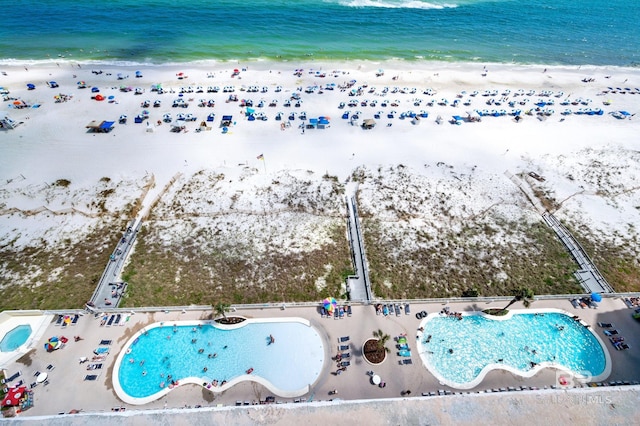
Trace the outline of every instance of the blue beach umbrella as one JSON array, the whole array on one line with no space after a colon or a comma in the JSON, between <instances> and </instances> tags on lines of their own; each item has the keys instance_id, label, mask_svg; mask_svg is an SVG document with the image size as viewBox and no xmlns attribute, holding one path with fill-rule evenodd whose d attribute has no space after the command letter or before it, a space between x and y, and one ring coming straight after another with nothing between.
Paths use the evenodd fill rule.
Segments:
<instances>
[{"instance_id":1,"label":"blue beach umbrella","mask_svg":"<svg viewBox=\"0 0 640 426\"><path fill-rule=\"evenodd\" d=\"M600 302L602 301L602 297L599 293L595 293L595 292L591 294L591 299L595 302Z\"/></svg>"}]
</instances>

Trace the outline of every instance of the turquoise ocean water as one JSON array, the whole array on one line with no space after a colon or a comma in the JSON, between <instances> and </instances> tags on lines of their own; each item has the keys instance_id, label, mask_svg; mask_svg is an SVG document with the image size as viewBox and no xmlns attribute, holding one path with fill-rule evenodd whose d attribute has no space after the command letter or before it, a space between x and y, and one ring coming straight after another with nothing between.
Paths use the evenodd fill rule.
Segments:
<instances>
[{"instance_id":1,"label":"turquoise ocean water","mask_svg":"<svg viewBox=\"0 0 640 426\"><path fill-rule=\"evenodd\" d=\"M375 61L393 59L459 62L485 62L535 64L640 66L640 1L632 0L283 0L102 0L98 1L0 0L3 16L0 32L0 58L4 61L61 59L84 61L150 63L179 63L209 60L339 60L362 59Z\"/></svg>"}]
</instances>

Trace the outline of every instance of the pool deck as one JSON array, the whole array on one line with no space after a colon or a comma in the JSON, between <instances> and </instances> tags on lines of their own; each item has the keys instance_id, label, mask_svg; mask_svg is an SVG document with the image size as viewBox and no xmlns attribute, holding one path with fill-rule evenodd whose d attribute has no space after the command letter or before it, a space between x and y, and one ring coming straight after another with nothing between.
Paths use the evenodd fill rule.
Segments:
<instances>
[{"instance_id":1,"label":"pool deck","mask_svg":"<svg viewBox=\"0 0 640 426\"><path fill-rule=\"evenodd\" d=\"M8 373L21 369L28 385L36 369L42 371L51 363L56 368L49 372L49 386L41 384L34 389L34 407L20 417L49 415L81 409L85 413L111 413L114 407L126 407L128 416L135 410L168 410L187 407L234 407L237 401L259 401L272 394L259 384L252 382L241 383L220 394L214 394L197 385L180 386L158 400L142 406L127 405L118 399L113 389L112 376L115 361L120 351L128 340L145 326L159 321L204 320L209 318L210 311L171 311L150 313L136 313L122 326L100 327L100 319L88 314L81 317L77 324L61 331L59 326L51 324L31 352L7 368ZM287 307L284 311L278 307L239 309L233 314L251 318L301 317L309 320L327 340L332 357L336 354L339 336L350 336L351 366L339 376L334 375L335 365L332 361L308 394L293 398L275 397L278 402L293 402L299 398L316 401L326 401L332 398L344 400L358 400L400 398L404 391L411 390L411 400L425 392L447 391L451 393L461 392L439 383L423 365L416 351L414 337L420 322L414 314L421 311L438 312L445 306L440 303L411 303L411 315L391 316L376 315L374 307L352 305L353 315L342 319L321 318L317 307ZM578 316L592 327L603 340L612 360L612 372L605 382L626 381L640 381L640 324L630 316L632 312L620 298L605 298L596 309L574 309L568 300L536 300L531 308L559 308ZM379 329L393 337L405 332L413 350L413 365L399 365L400 358L392 350L383 364L376 366L369 365L361 356L362 343ZM543 389L556 383L555 371L546 369L530 378L524 378L502 370L490 371L480 384L469 391L489 406L493 404L485 391L495 389L526 386ZM78 364L79 357L90 357L102 339L112 340L111 350L102 370L86 371L87 364ZM598 322L613 323L632 349L617 352L597 326ZM494 303L484 301L476 303L463 302L447 304L451 311L478 311L491 307L503 307L506 303L501 300ZM70 339L63 349L50 353L45 352L42 348L47 338L53 335L64 335ZM373 370L387 384L384 389L371 384L367 372ZM97 381L83 381L86 374L99 374ZM511 398L536 391L508 392ZM338 396L329 396L328 391L338 389ZM519 302L509 309L524 309ZM80 336L84 339L74 343L73 336ZM565 390L545 392L562 394L566 394ZM393 348L393 341L386 346ZM280 408L289 405L273 405ZM290 404L296 407L306 404Z\"/></svg>"}]
</instances>

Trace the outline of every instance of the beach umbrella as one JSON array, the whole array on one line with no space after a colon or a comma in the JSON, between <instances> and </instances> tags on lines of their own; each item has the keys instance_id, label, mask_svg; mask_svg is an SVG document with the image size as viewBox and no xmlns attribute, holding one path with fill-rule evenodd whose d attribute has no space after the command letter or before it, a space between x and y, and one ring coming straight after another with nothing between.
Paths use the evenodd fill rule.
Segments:
<instances>
[{"instance_id":1,"label":"beach umbrella","mask_svg":"<svg viewBox=\"0 0 640 426\"><path fill-rule=\"evenodd\" d=\"M24 396L26 392L26 387L24 386L14 388L10 388L4 398L2 402L2 406L15 406L19 405L21 400Z\"/></svg>"},{"instance_id":2,"label":"beach umbrella","mask_svg":"<svg viewBox=\"0 0 640 426\"><path fill-rule=\"evenodd\" d=\"M103 101L105 99L104 96L103 96L99 94L96 97L95 95L95 100L98 101Z\"/></svg>"},{"instance_id":3,"label":"beach umbrella","mask_svg":"<svg viewBox=\"0 0 640 426\"><path fill-rule=\"evenodd\" d=\"M100 91L98 87L92 87L91 90L94 93L96 93Z\"/></svg>"},{"instance_id":4,"label":"beach umbrella","mask_svg":"<svg viewBox=\"0 0 640 426\"><path fill-rule=\"evenodd\" d=\"M55 350L60 346L60 342L58 338L59 337L53 336L44 344L44 347L47 352L51 352Z\"/></svg>"},{"instance_id":5,"label":"beach umbrella","mask_svg":"<svg viewBox=\"0 0 640 426\"><path fill-rule=\"evenodd\" d=\"M336 309L337 305L337 300L333 297L328 297L323 300L323 306L328 312L332 312Z\"/></svg>"},{"instance_id":6,"label":"beach umbrella","mask_svg":"<svg viewBox=\"0 0 640 426\"><path fill-rule=\"evenodd\" d=\"M27 86L28 90L34 90L36 86L34 84L30 83L28 83Z\"/></svg>"},{"instance_id":7,"label":"beach umbrella","mask_svg":"<svg viewBox=\"0 0 640 426\"><path fill-rule=\"evenodd\" d=\"M600 302L602 301L602 297L599 293L595 293L595 292L591 294L591 299L595 302Z\"/></svg>"}]
</instances>

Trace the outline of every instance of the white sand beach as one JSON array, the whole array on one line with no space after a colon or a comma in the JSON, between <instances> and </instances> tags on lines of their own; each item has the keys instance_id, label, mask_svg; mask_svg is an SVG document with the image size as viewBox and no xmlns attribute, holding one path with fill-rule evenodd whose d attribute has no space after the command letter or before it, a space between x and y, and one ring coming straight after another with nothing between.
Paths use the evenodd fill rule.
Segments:
<instances>
[{"instance_id":1,"label":"white sand beach","mask_svg":"<svg viewBox=\"0 0 640 426\"><path fill-rule=\"evenodd\" d=\"M406 227L435 236L445 227L456 230L466 221L491 211L510 221L540 222L540 215L504 173L522 176L532 188L554 202L554 214L578 228L589 230L595 243L619 246L631 259L638 257L637 232L640 170L637 149L640 73L633 68L553 67L464 64L371 63L300 64L266 63L141 67L67 63L6 65L0 68L0 85L7 90L3 113L21 125L0 131L0 231L0 241L15 250L47 244L53 248L65 240L80 241L97 221L99 193L113 193L102 208L120 213L137 198L143 211L160 199L159 212L175 217L175 200L194 214L218 215L225 212L261 213L287 207L286 200L314 197L308 190L302 198L288 181L318 185L315 205L325 203L328 215L341 214L342 196L330 195L322 188L322 176L333 176L343 185L362 179L348 191L360 190L362 208L395 227L388 235L400 235ZM272 220L280 249L302 245L302 251L321 245L327 222ZM261 246L264 224L249 225L243 217L226 213L225 224L233 238L253 235L252 246ZM212 175L199 184L207 198L181 196L181 186L195 181L197 172ZM329 117L329 129L302 129L298 115L304 111L308 118ZM48 281L33 270L29 274L6 273L13 285L37 278L37 286ZM174 222L163 231L168 243L179 244L185 229ZM508 115L482 117L480 122L449 123L453 116L466 118L484 110ZM241 100L252 99L254 111L267 115L267 120L248 121ZM91 122L115 121L110 133L96 133L85 127ZM195 121L183 122L184 132L170 131L179 113L194 115ZM509 237L501 233L488 246L499 246L506 239L522 244L522 236ZM418 121L399 116L408 111L429 113ZM366 131L359 125L381 112L374 128ZM232 124L224 134L220 125L223 115L232 115ZM149 118L137 125L133 118L147 109ZM300 107L283 105L294 96L300 96ZM171 108L176 99L186 100L189 108ZM509 271L498 267L494 276L499 282ZM341 118L346 111L360 115L356 121ZM65 188L51 186L60 179L71 183ZM54 97L61 94L69 100L56 104ZM164 114L172 114L173 123L163 122ZM230 94L238 96L239 102L226 102ZM129 117L126 124L117 123L121 114ZM629 112L620 120L611 112ZM509 114L520 109L520 121ZM210 112L216 114L213 122L205 121ZM356 107L338 105L357 100ZM151 91L158 83L165 93ZM282 122L275 120L276 113L283 112ZM208 89L218 86L219 93L208 93ZM215 106L198 107L202 100ZM11 108L24 102L29 108ZM417 221L406 220L406 211ZM528 173L543 177L534 181ZM233 85L234 93L222 92ZM54 80L60 87L47 87Z\"/></svg>"},{"instance_id":2,"label":"white sand beach","mask_svg":"<svg viewBox=\"0 0 640 426\"><path fill-rule=\"evenodd\" d=\"M637 263L637 228L640 212L638 145L640 98L640 70L623 68L510 66L470 64L344 63L273 64L265 63L143 67L65 63L46 65L14 64L0 66L0 86L7 90L2 113L19 124L13 129L0 128L0 243L8 250L67 244L64 239L83 239L101 209L94 202L106 178L113 182L114 196L103 209L120 211L140 197L142 212L156 206L162 212L183 195L184 207L214 215L218 210L265 211L280 206L269 197L275 190L296 197L294 189L273 189L273 181L313 181L324 198L321 175L336 176L340 182L354 184L353 173L368 175L381 185L361 184L362 207L401 227L411 225L436 234L440 228L459 226L460 221L498 206L502 215L540 220L539 214L504 173L536 175L543 191L559 202L555 214L581 225L612 244L636 241L623 248ZM288 221L279 217L279 246L298 252L322 244L326 223ZM58 398L36 412L45 415L78 407L89 411L107 410L117 403L104 376L99 383L82 383L79 374L71 383L89 391L96 384L109 405L104 406L89 393L82 396L82 408ZM36 269L14 274L3 264L0 285L45 285L51 277L42 277ZM241 215L225 215L231 234L259 237ZM181 194L179 185L195 177L212 181L200 197ZM264 113L269 119L249 121L240 102L226 102L230 94L254 101L254 111ZM171 113L174 122L179 113L194 115L197 120L184 123L186 131L174 132L162 116ZM171 408L202 403L181 388L169 398ZM298 114L304 110L308 118L329 117L330 128L302 128ZM240 387L221 399L227 406L253 392L248 386ZM89 131L86 126L93 121L114 121L113 129L106 133ZM443 193L452 212L445 220L433 212ZM174 222L163 237L172 245L186 229ZM421 370L418 383L428 390L440 388L432 376ZM485 116L478 122L469 122L475 110L505 111L506 116ZM502 374L488 379L487 388L514 382ZM390 212L388 204L415 215L403 222ZM344 398L363 398L361 386L348 385ZM69 367L57 352L58 372L76 367L76 351ZM401 113L426 111L428 116L417 121L400 117ZM342 196L333 197L328 208L330 215L341 209ZM365 131L360 124L382 112L374 128ZM220 125L223 115L233 115L232 124L224 134ZM607 300L608 311L623 310L622 301ZM361 112L355 122L341 118L344 112ZM283 106L295 94L300 96L301 106ZM401 378L392 385L395 398L405 385ZM61 179L70 181L69 188L56 188L50 184ZM124 342L127 336L111 331L104 336ZM187 100L189 108L171 108L176 99ZM94 340L75 345L86 352L95 346ZM134 117L146 109L149 119L135 124ZM99 327L86 317L83 333ZM324 392L334 386L332 378L318 387ZM201 99L214 101L215 107L198 107ZM136 328L154 319L150 317L136 319ZM394 331L414 332L408 322ZM615 119L611 112L627 111L630 115ZM357 107L338 107L357 98ZM219 86L219 93L206 93L209 86ZM520 121L508 113L521 109ZM459 124L449 123L454 115L463 118ZM224 86L234 86L234 93L223 93ZM117 122L121 114L128 117L126 125ZM285 114L282 122L274 119L280 110ZM297 116L283 128L291 111ZM65 102L55 102L56 95L65 95ZM162 95L150 89L160 83ZM215 113L214 122L205 121L208 114ZM149 408L161 409L165 399ZM454 409L457 403L436 404ZM495 245L507 239L499 233ZM618 399L627 412L627 399ZM626 379L618 370L614 380ZM517 404L532 404L525 397ZM349 96L360 87L363 93ZM214 174L225 178L213 182ZM52 80L60 87L47 87ZM468 424L470 419L453 419ZM247 91L256 85L258 93Z\"/></svg>"}]
</instances>

